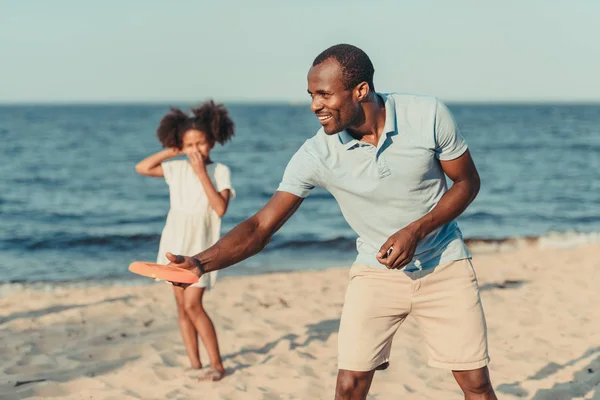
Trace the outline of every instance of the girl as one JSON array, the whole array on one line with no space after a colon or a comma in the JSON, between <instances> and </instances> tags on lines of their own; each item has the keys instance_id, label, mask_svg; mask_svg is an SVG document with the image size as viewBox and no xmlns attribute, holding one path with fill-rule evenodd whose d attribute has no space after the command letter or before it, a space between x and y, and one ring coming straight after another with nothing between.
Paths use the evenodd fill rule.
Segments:
<instances>
[{"instance_id":1,"label":"girl","mask_svg":"<svg viewBox=\"0 0 600 400\"><path fill-rule=\"evenodd\" d=\"M235 197L228 167L222 164L212 162L209 153L217 142L223 145L234 135L234 125L223 105L215 105L211 100L192 110L193 116L187 115L179 109L173 108L162 119L157 130L157 136L165 150L149 156L136 165L136 171L145 176L164 177L170 191L170 208L161 238L157 263L168 264L166 252L192 256L215 244L220 235L221 217L225 214L230 200ZM209 290L214 286L217 276L216 271L204 275L194 284L187 287L173 286L178 312L179 324L187 354L193 369L202 369L200 380L219 380L225 375L214 326L203 306L202 301L205 290ZM198 334L206 348L210 359L210 368L203 368L199 357ZM186 154L187 160L166 161L181 154Z\"/></svg>"}]
</instances>

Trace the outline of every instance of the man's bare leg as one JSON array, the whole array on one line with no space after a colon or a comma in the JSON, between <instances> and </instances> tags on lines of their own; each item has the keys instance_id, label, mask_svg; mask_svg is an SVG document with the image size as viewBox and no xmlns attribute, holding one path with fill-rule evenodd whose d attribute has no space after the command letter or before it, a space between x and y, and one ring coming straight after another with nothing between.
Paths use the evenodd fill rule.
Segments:
<instances>
[{"instance_id":1,"label":"man's bare leg","mask_svg":"<svg viewBox=\"0 0 600 400\"><path fill-rule=\"evenodd\" d=\"M487 366L479 369L464 371L453 371L453 374L457 382L463 391L465 396L465 400L497 400L497 398L492 387Z\"/></svg>"},{"instance_id":2,"label":"man's bare leg","mask_svg":"<svg viewBox=\"0 0 600 400\"><path fill-rule=\"evenodd\" d=\"M339 370L338 374L336 387L335 400L365 400L372 382L375 370L376 369L369 371L361 371Z\"/></svg>"}]
</instances>

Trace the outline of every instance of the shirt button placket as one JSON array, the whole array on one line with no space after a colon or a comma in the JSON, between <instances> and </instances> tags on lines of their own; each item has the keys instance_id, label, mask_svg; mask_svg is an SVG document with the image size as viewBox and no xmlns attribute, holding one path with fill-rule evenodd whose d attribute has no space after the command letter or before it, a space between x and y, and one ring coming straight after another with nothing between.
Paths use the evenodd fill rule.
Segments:
<instances>
[{"instance_id":1,"label":"shirt button placket","mask_svg":"<svg viewBox=\"0 0 600 400\"><path fill-rule=\"evenodd\" d=\"M386 162L385 158L383 154L379 154L379 155L376 159L377 165L378 167L379 177L382 178L386 177L391 174L391 172Z\"/></svg>"}]
</instances>

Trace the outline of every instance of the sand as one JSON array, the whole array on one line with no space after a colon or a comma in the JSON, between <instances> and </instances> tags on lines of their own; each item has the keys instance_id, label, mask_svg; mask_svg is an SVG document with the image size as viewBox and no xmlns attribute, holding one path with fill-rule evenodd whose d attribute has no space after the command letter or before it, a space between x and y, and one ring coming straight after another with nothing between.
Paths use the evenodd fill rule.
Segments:
<instances>
[{"instance_id":1,"label":"sand","mask_svg":"<svg viewBox=\"0 0 600 400\"><path fill-rule=\"evenodd\" d=\"M206 305L217 327L225 366L229 375L219 383L195 382L177 327L174 302L169 285L61 287L48 291L15 288L0 298L0 399L62 398L68 399L333 399L336 372L337 330L349 268L336 268L325 271L296 272L222 279L207 297ZM487 318L493 383L500 399L600 399L600 307L597 299L600 286L600 245L590 245L572 249L547 249L529 246L516 251L476 255L474 259ZM461 399L462 395L449 372L428 367L418 328L410 317L401 328L394 341L390 369L376 373L369 399Z\"/></svg>"}]
</instances>

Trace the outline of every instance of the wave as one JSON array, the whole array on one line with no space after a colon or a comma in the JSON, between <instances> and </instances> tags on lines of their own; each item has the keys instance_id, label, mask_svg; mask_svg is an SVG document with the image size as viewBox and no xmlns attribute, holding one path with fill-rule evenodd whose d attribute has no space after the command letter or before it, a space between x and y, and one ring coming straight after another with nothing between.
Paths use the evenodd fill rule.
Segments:
<instances>
[{"instance_id":1,"label":"wave","mask_svg":"<svg viewBox=\"0 0 600 400\"><path fill-rule=\"evenodd\" d=\"M82 287L104 285L133 285L150 284L150 281L132 276L125 267L129 259L128 251L139 252L141 242L152 246L146 250L155 252L159 235L135 234L137 235L109 235L101 237L88 237L65 240L46 240L26 244L32 248L45 249L68 245L73 246L99 246L104 255L106 246L118 247L122 251L114 260L114 265L123 267L109 271L105 268L98 271L87 270L84 274L77 270L60 276L66 279L49 279L32 280L30 276L16 276L11 279L0 279L0 297L12 291L33 289L46 291L62 287ZM271 242L263 252L266 258L257 256L255 267L238 269L235 275L259 274L280 271L281 265L295 264L284 270L305 270L308 252L310 256L309 265L314 265L313 260L327 260L327 266L339 266L339 257L342 253L349 263L343 265L351 263L355 249L355 239L344 236L321 240L311 237ZM574 248L587 245L600 244L600 232L552 232L538 236L499 238L467 238L465 242L473 254L510 252L526 248ZM86 256L94 257L96 252L87 247ZM329 263L333 257L338 261ZM298 259L304 262L294 264ZM277 268L269 268L276 264ZM276 257L269 261L269 257Z\"/></svg>"},{"instance_id":2,"label":"wave","mask_svg":"<svg viewBox=\"0 0 600 400\"><path fill-rule=\"evenodd\" d=\"M356 238L342 237L336 237L336 238L320 240L316 239L297 239L285 241L278 243L272 243L267 246L266 251L270 251L286 249L296 249L319 248L323 250L327 250L350 251L356 249Z\"/></svg>"},{"instance_id":3,"label":"wave","mask_svg":"<svg viewBox=\"0 0 600 400\"><path fill-rule=\"evenodd\" d=\"M476 253L503 252L510 251L514 251L523 248L531 247L538 248L573 248L587 245L600 243L600 232L586 232L568 231L566 232L549 232L543 235L537 236L512 237L506 238L468 238L464 240L471 252Z\"/></svg>"},{"instance_id":4,"label":"wave","mask_svg":"<svg viewBox=\"0 0 600 400\"><path fill-rule=\"evenodd\" d=\"M566 232L550 232L543 235L535 236L512 237L500 238L466 238L465 242L470 250L475 253L490 252L512 251L526 247L549 248L572 248L592 244L600 244L600 232L586 232L568 231ZM320 240L315 238L305 239L297 239L282 241L278 243L272 243L264 250L273 251L285 249L298 249L315 248L325 250L352 251L356 249L356 237L349 237L342 236L331 239Z\"/></svg>"},{"instance_id":5,"label":"wave","mask_svg":"<svg viewBox=\"0 0 600 400\"><path fill-rule=\"evenodd\" d=\"M158 247L160 234L139 234L112 234L100 236L77 236L70 234L57 234L40 239L32 237L8 238L0 241L0 249L11 249L32 250L97 248L115 250L123 250L138 249L145 245ZM511 251L526 247L551 248L571 248L584 245L600 243L600 232L583 232L570 231L566 232L551 232L538 236L509 237L505 238L466 238L465 243L473 253ZM316 251L320 250L345 252L355 251L356 237L342 236L324 239L310 235L309 237L276 237L266 248L264 252L303 250L310 249Z\"/></svg>"},{"instance_id":6,"label":"wave","mask_svg":"<svg viewBox=\"0 0 600 400\"><path fill-rule=\"evenodd\" d=\"M16 238L6 239L0 242L0 248L13 248L17 247L28 250L59 249L86 247L107 247L117 249L129 248L143 244L154 243L158 244L161 235L153 234L112 235L96 236L87 236L75 237L72 235L58 235L42 239L29 237L23 238Z\"/></svg>"}]
</instances>

